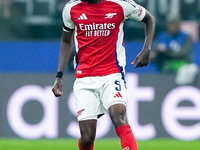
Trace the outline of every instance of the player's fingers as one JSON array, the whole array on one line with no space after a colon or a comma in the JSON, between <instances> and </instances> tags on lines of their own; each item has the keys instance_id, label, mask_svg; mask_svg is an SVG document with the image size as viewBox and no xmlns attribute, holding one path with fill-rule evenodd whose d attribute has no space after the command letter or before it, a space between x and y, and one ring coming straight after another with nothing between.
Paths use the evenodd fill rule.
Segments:
<instances>
[{"instance_id":1,"label":"player's fingers","mask_svg":"<svg viewBox=\"0 0 200 150\"><path fill-rule=\"evenodd\" d=\"M136 64L138 58L137 58L131 63L132 65Z\"/></svg>"},{"instance_id":2,"label":"player's fingers","mask_svg":"<svg viewBox=\"0 0 200 150\"><path fill-rule=\"evenodd\" d=\"M57 92L59 93L55 96L58 97L59 97L63 95L63 92Z\"/></svg>"},{"instance_id":3,"label":"player's fingers","mask_svg":"<svg viewBox=\"0 0 200 150\"><path fill-rule=\"evenodd\" d=\"M142 64L138 63L133 67L136 68L141 67L141 65Z\"/></svg>"},{"instance_id":4,"label":"player's fingers","mask_svg":"<svg viewBox=\"0 0 200 150\"><path fill-rule=\"evenodd\" d=\"M60 92L57 92L53 94L57 97L60 97L64 94Z\"/></svg>"},{"instance_id":5,"label":"player's fingers","mask_svg":"<svg viewBox=\"0 0 200 150\"><path fill-rule=\"evenodd\" d=\"M58 88L54 87L52 89L53 94L56 96L58 93L57 94L57 89Z\"/></svg>"},{"instance_id":6,"label":"player's fingers","mask_svg":"<svg viewBox=\"0 0 200 150\"><path fill-rule=\"evenodd\" d=\"M60 89L56 87L55 86L52 90L52 91L56 97L59 97L63 95L63 92L61 91L57 91Z\"/></svg>"},{"instance_id":7,"label":"player's fingers","mask_svg":"<svg viewBox=\"0 0 200 150\"><path fill-rule=\"evenodd\" d=\"M62 85L60 85L58 91L58 92L60 95L61 97L63 94L62 89Z\"/></svg>"},{"instance_id":8,"label":"player's fingers","mask_svg":"<svg viewBox=\"0 0 200 150\"><path fill-rule=\"evenodd\" d=\"M140 67L147 66L148 63L137 63L139 64L135 65L135 68Z\"/></svg>"}]
</instances>

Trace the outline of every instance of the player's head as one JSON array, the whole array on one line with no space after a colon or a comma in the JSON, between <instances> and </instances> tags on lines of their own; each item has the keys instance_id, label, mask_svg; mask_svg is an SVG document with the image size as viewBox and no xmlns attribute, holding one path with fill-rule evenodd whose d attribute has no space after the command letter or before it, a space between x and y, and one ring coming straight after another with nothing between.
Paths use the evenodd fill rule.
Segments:
<instances>
[{"instance_id":1,"label":"player's head","mask_svg":"<svg viewBox=\"0 0 200 150\"><path fill-rule=\"evenodd\" d=\"M168 16L167 19L167 30L169 34L173 36L177 35L180 29L180 22L181 20L179 15L174 15L172 14Z\"/></svg>"}]
</instances>

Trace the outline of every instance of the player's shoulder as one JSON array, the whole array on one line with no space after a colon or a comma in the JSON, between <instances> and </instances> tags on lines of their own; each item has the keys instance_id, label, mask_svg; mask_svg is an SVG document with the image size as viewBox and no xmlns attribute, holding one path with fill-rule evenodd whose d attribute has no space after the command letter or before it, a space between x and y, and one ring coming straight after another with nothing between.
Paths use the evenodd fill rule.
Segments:
<instances>
[{"instance_id":1,"label":"player's shoulder","mask_svg":"<svg viewBox=\"0 0 200 150\"><path fill-rule=\"evenodd\" d=\"M65 4L64 9L66 9L71 8L71 7L80 3L81 3L81 0L71 0Z\"/></svg>"},{"instance_id":2,"label":"player's shoulder","mask_svg":"<svg viewBox=\"0 0 200 150\"><path fill-rule=\"evenodd\" d=\"M67 2L68 6L70 4L73 4L81 2L81 0L69 0L71 1Z\"/></svg>"}]
</instances>

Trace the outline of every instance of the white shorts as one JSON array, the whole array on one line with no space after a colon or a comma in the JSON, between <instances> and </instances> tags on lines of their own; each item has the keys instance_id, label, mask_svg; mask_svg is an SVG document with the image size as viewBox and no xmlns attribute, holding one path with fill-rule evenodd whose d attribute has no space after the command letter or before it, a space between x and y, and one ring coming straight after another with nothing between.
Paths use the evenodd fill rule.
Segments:
<instances>
[{"instance_id":1,"label":"white shorts","mask_svg":"<svg viewBox=\"0 0 200 150\"><path fill-rule=\"evenodd\" d=\"M114 73L116 74L112 74L105 76L100 76L90 77L78 78L75 80L73 90L74 90L75 100L77 111L77 115L78 121L96 119L105 113L105 108L108 112L109 107L115 104L122 104L126 105L126 91L125 82L120 73Z\"/></svg>"}]
</instances>

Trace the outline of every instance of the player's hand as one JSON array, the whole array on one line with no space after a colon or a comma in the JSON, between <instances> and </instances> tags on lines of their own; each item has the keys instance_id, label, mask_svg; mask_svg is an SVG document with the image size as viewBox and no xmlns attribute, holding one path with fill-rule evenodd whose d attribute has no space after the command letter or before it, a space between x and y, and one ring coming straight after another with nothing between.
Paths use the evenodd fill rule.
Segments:
<instances>
[{"instance_id":1,"label":"player's hand","mask_svg":"<svg viewBox=\"0 0 200 150\"><path fill-rule=\"evenodd\" d=\"M62 88L62 79L58 78L56 78L55 81L54 85L52 89L53 92L56 97L59 97L63 95Z\"/></svg>"},{"instance_id":2,"label":"player's hand","mask_svg":"<svg viewBox=\"0 0 200 150\"><path fill-rule=\"evenodd\" d=\"M150 49L143 49L136 57L135 59L131 64L135 65L134 68L143 67L143 66L147 66L147 65L149 62L150 53Z\"/></svg>"}]
</instances>

